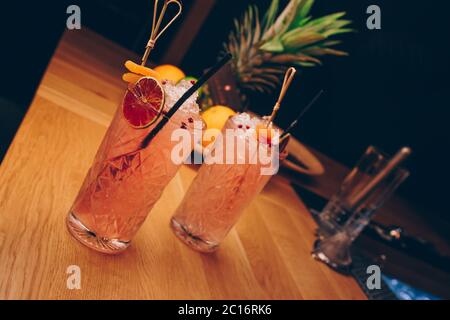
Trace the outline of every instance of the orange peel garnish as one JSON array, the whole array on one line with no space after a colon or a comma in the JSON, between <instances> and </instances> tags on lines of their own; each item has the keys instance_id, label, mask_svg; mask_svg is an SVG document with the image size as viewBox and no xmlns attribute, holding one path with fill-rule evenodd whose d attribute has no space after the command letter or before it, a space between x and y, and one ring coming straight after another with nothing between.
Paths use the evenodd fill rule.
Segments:
<instances>
[{"instance_id":1,"label":"orange peel garnish","mask_svg":"<svg viewBox=\"0 0 450 320\"><path fill-rule=\"evenodd\" d=\"M124 80L126 82L135 84L139 79L143 77L144 76L132 73L124 73L122 76L122 80Z\"/></svg>"},{"instance_id":2,"label":"orange peel garnish","mask_svg":"<svg viewBox=\"0 0 450 320\"><path fill-rule=\"evenodd\" d=\"M133 62L134 61L127 60L125 63L125 67L132 73L137 75L153 77L159 81L161 81L161 77L158 72L157 72L152 69L138 64Z\"/></svg>"},{"instance_id":3,"label":"orange peel garnish","mask_svg":"<svg viewBox=\"0 0 450 320\"><path fill-rule=\"evenodd\" d=\"M275 135L276 133L275 129L274 129L270 127L269 128L264 124L258 124L256 127L255 131L256 137L259 142L262 142L270 145L272 141L272 139Z\"/></svg>"}]
</instances>

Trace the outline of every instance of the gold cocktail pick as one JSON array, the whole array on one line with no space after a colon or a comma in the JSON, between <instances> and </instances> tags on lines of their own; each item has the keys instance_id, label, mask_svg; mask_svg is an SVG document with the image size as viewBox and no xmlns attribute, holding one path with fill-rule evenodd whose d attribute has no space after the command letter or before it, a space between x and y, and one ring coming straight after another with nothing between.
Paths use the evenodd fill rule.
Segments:
<instances>
[{"instance_id":1,"label":"gold cocktail pick","mask_svg":"<svg viewBox=\"0 0 450 320\"><path fill-rule=\"evenodd\" d=\"M291 67L286 71L285 75L278 99L274 106L272 113L269 118L266 126L269 127L272 122L274 119L280 107L282 101L294 77L297 70L293 67Z\"/></svg>"},{"instance_id":2,"label":"gold cocktail pick","mask_svg":"<svg viewBox=\"0 0 450 320\"><path fill-rule=\"evenodd\" d=\"M182 5L180 1L176 0L165 0L158 18L157 17L158 4L158 0L155 0L154 3L153 20L152 25L152 29L151 33L150 38L146 46L146 49L141 61L141 65L144 66L146 63L148 58L151 51L154 47L157 40L167 29L180 15L182 11ZM162 21L168 7L172 3L178 5L178 11L174 17L166 24L164 28L160 31Z\"/></svg>"}]
</instances>

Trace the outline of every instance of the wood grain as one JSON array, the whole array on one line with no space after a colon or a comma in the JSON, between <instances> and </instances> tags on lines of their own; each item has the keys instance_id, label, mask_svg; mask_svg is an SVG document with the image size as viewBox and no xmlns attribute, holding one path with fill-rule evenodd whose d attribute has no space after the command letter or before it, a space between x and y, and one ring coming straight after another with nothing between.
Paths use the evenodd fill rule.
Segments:
<instances>
[{"instance_id":1,"label":"wood grain","mask_svg":"<svg viewBox=\"0 0 450 320\"><path fill-rule=\"evenodd\" d=\"M289 185L281 178L275 177L252 204L215 254L205 255L190 250L175 238L168 226L169 220L195 174L194 168L184 166L170 183L128 250L119 256L108 256L88 250L71 238L66 230L64 220L88 169L116 106L120 103L125 86L119 79L123 61L134 55L88 31L65 33L26 116L0 168L0 299L275 299L365 299L364 295L353 279L339 275L312 259L310 254L315 226L302 202ZM66 285L67 277L66 271L69 265L78 265L81 269L81 290L69 290Z\"/></svg>"}]
</instances>

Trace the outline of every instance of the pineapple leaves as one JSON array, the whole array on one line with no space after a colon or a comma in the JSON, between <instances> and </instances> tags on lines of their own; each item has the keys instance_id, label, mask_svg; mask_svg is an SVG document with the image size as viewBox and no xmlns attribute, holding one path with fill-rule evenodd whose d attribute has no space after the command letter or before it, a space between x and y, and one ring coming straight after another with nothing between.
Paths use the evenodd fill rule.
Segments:
<instances>
[{"instance_id":1,"label":"pineapple leaves","mask_svg":"<svg viewBox=\"0 0 450 320\"><path fill-rule=\"evenodd\" d=\"M263 36L262 41L266 41L274 37L287 31L296 16L299 5L301 4L303 0L291 0L279 16L266 32Z\"/></svg>"},{"instance_id":2,"label":"pineapple leaves","mask_svg":"<svg viewBox=\"0 0 450 320\"><path fill-rule=\"evenodd\" d=\"M261 19L256 5L250 5L241 19L234 21L234 29L228 37L228 42L224 44L224 49L234 56L233 67L239 83L242 87L252 90L263 92L270 92L278 86L280 79L288 66L296 65L302 67L313 67L321 64L321 57L325 55L346 56L346 52L331 48L342 43L334 37L339 35L354 31L350 26L352 21L342 18L347 14L343 12L337 12L317 18L312 17L311 10L316 0L290 0L284 9L280 10L280 0L272 0L270 6Z\"/></svg>"},{"instance_id":3,"label":"pineapple leaves","mask_svg":"<svg viewBox=\"0 0 450 320\"><path fill-rule=\"evenodd\" d=\"M296 50L316 42L324 40L326 37L323 35L314 31L315 30L310 30L302 28L298 28L290 31L285 34L280 38L287 50L292 51L296 51Z\"/></svg>"},{"instance_id":4,"label":"pineapple leaves","mask_svg":"<svg viewBox=\"0 0 450 320\"><path fill-rule=\"evenodd\" d=\"M327 24L338 20L346 14L345 12L339 12L337 13L336 13L321 17L322 18L313 19L315 20L311 21L310 25L327 25Z\"/></svg>"},{"instance_id":5,"label":"pineapple leaves","mask_svg":"<svg viewBox=\"0 0 450 320\"><path fill-rule=\"evenodd\" d=\"M279 0L273 0L270 7L266 13L264 21L268 21L264 29L268 29L263 34L259 49L263 51L274 53L296 53L302 50L333 36L354 31L349 28L343 28L349 25L352 21L341 19L345 14L345 12L339 12L331 14L315 19L310 16L311 8L316 0L291 0L279 16L272 25L268 23L274 19L274 13L278 10ZM333 51L321 50L317 50L322 54Z\"/></svg>"},{"instance_id":6,"label":"pineapple leaves","mask_svg":"<svg viewBox=\"0 0 450 320\"><path fill-rule=\"evenodd\" d=\"M356 32L355 31L354 29L347 28L349 29L335 29L329 30L323 33L325 37L329 37L334 35L346 33L352 32Z\"/></svg>"},{"instance_id":7,"label":"pineapple leaves","mask_svg":"<svg viewBox=\"0 0 450 320\"><path fill-rule=\"evenodd\" d=\"M300 25L302 20L306 18L308 16L313 5L315 0L304 0L299 7L297 15L293 23L295 25Z\"/></svg>"},{"instance_id":8,"label":"pineapple leaves","mask_svg":"<svg viewBox=\"0 0 450 320\"><path fill-rule=\"evenodd\" d=\"M264 43L260 48L261 50L269 52L282 52L284 51L284 47L282 42L281 42L280 38L277 37L268 42Z\"/></svg>"},{"instance_id":9,"label":"pineapple leaves","mask_svg":"<svg viewBox=\"0 0 450 320\"><path fill-rule=\"evenodd\" d=\"M292 63L309 62L315 64L321 64L320 60L314 57L304 54L280 54L282 55L277 55L273 57L270 61L272 63L285 64Z\"/></svg>"},{"instance_id":10,"label":"pineapple leaves","mask_svg":"<svg viewBox=\"0 0 450 320\"><path fill-rule=\"evenodd\" d=\"M265 15L264 19L262 23L263 28L263 32L267 31L267 30L274 22L279 9L279 0L272 0L271 4Z\"/></svg>"}]
</instances>

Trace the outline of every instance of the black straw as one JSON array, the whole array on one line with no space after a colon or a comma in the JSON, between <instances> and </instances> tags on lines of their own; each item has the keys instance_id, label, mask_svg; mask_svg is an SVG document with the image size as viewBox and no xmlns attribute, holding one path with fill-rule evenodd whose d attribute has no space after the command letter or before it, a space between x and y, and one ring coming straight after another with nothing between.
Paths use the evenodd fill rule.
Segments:
<instances>
[{"instance_id":1,"label":"black straw","mask_svg":"<svg viewBox=\"0 0 450 320\"><path fill-rule=\"evenodd\" d=\"M168 121L176 112L189 98L191 96L216 73L227 63L231 60L232 56L231 54L226 54L220 61L206 72L193 86L189 88L171 108L167 113L155 127L153 130L151 130L141 143L141 149L146 148L152 140L164 126Z\"/></svg>"},{"instance_id":2,"label":"black straw","mask_svg":"<svg viewBox=\"0 0 450 320\"><path fill-rule=\"evenodd\" d=\"M282 139L288 134L289 134L292 129L296 126L298 122L304 115L315 103L317 101L324 91L323 89L319 91L315 96L309 103L300 113L297 117L282 134L279 139L281 140Z\"/></svg>"}]
</instances>

